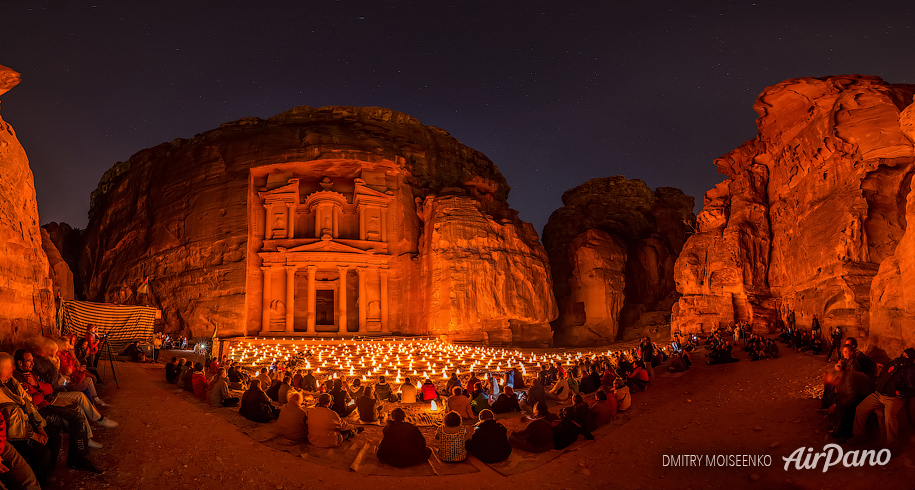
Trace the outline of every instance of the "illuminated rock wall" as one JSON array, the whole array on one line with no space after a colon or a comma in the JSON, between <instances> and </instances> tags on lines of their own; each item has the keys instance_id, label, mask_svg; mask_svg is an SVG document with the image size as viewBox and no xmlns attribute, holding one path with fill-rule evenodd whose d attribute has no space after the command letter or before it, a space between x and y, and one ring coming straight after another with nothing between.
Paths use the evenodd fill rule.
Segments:
<instances>
[{"instance_id":1,"label":"illuminated rock wall","mask_svg":"<svg viewBox=\"0 0 915 490\"><path fill-rule=\"evenodd\" d=\"M643 181L618 176L593 179L565 192L562 197L564 206L553 213L544 229L543 243L549 255L559 316L553 325L555 341L562 345L585 345L654 334L665 328L669 320L671 306L677 299L673 281L674 263L686 239L687 224L693 220L693 199L678 189L662 187L652 191Z\"/></svg>"},{"instance_id":2,"label":"illuminated rock wall","mask_svg":"<svg viewBox=\"0 0 915 490\"><path fill-rule=\"evenodd\" d=\"M42 332L48 334L54 323L55 312L48 260L42 248L42 237L38 223L38 212L33 177L26 154L11 126L0 117L0 223L0 343L9 344ZM0 65L0 96L19 82L19 73Z\"/></svg>"},{"instance_id":3,"label":"illuminated rock wall","mask_svg":"<svg viewBox=\"0 0 915 490\"><path fill-rule=\"evenodd\" d=\"M686 331L709 331L722 323L749 321L756 330L772 330L794 310L798 325L809 328L815 314L826 329L840 324L848 335L866 338L869 330L872 282L882 262L893 256L906 228L906 200L913 171L913 145L900 128L899 113L911 103L915 85L891 85L876 77L841 76L837 77L792 79L765 89L753 106L759 115L757 137L714 162L727 179L706 194L704 207L698 218L698 233L688 240L676 264L677 290L682 294L673 316L673 327Z\"/></svg>"},{"instance_id":4,"label":"illuminated rock wall","mask_svg":"<svg viewBox=\"0 0 915 490\"><path fill-rule=\"evenodd\" d=\"M144 150L106 172L94 194L79 267L88 299L121 303L147 303L162 308L167 330L208 336L217 326L221 335L341 335L390 333L457 336L499 342L544 344L548 339L541 327L555 317L547 265L532 228L507 207L508 184L493 163L482 154L459 143L444 130L423 125L408 115L380 108L298 107L266 120L248 117L186 140L181 139ZM435 214L453 193L470 223L456 223L447 212ZM513 289L482 288L481 273L511 278ZM457 237L479 248L478 257L464 255L462 242L445 243ZM441 300L460 293L451 284L474 289L465 299ZM136 289L148 276L151 294L139 295Z\"/></svg>"}]
</instances>

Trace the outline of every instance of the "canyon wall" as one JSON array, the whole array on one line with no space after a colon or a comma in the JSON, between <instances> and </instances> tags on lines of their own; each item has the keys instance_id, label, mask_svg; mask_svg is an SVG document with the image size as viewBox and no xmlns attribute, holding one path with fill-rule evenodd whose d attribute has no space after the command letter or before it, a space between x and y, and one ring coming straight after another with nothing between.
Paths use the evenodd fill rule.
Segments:
<instances>
[{"instance_id":1,"label":"canyon wall","mask_svg":"<svg viewBox=\"0 0 915 490\"><path fill-rule=\"evenodd\" d=\"M42 247L42 235L38 223L37 203L33 177L25 151L18 140L12 126L0 117L0 223L0 317L0 342L7 345L40 333L49 334L55 323L55 307L48 259ZM0 65L0 96L19 83L19 73Z\"/></svg>"},{"instance_id":2,"label":"canyon wall","mask_svg":"<svg viewBox=\"0 0 915 490\"><path fill-rule=\"evenodd\" d=\"M442 129L426 126L410 116L383 108L325 107L315 109L303 105L268 119L244 118L188 139L178 139L140 152L106 172L91 199L90 222L82 236L83 250L78 266L87 299L117 303L144 303L163 309L164 330L207 336L217 327L220 335L313 335L316 331L343 334L370 332L433 335L503 343L546 345L550 340L547 325L555 316L546 256L531 226L519 220L506 203L509 187L495 165L481 153L463 145ZM483 277L502 277L500 287L484 283ZM151 292L142 295L137 289L148 277Z\"/></svg>"},{"instance_id":3,"label":"canyon wall","mask_svg":"<svg viewBox=\"0 0 915 490\"><path fill-rule=\"evenodd\" d=\"M689 224L694 220L693 199L678 189L662 187L653 191L642 181L617 176L593 179L565 192L562 197L564 206L553 213L544 229L543 242L550 259L555 297L559 308L559 317L552 325L556 343L563 345L584 345L609 342L657 333L668 324L671 307L677 299L673 278L675 261L685 241Z\"/></svg>"},{"instance_id":4,"label":"canyon wall","mask_svg":"<svg viewBox=\"0 0 915 490\"><path fill-rule=\"evenodd\" d=\"M915 86L889 84L876 77L855 75L787 80L764 90L753 106L759 116L757 137L714 162L727 179L706 194L703 209L697 219L697 234L689 238L676 264L676 285L682 296L674 308L672 328L687 332L707 332L729 322L748 321L756 331L773 331L794 310L797 324L807 329L816 315L825 329L842 325L847 335L867 339L871 322L872 284L882 262L894 255L906 229L906 204L915 158L915 148L900 126L900 113L912 103Z\"/></svg>"}]
</instances>

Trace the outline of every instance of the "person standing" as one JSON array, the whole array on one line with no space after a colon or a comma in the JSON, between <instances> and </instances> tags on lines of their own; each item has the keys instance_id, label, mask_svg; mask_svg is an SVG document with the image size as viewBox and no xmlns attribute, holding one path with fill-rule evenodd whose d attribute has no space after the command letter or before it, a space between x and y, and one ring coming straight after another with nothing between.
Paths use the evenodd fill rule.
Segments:
<instances>
[{"instance_id":1,"label":"person standing","mask_svg":"<svg viewBox=\"0 0 915 490\"><path fill-rule=\"evenodd\" d=\"M831 347L827 355L826 362L830 362L831 357L834 351L836 353L837 357L841 357L841 352L840 350L843 336L843 332L841 326L836 326L831 335Z\"/></svg>"}]
</instances>

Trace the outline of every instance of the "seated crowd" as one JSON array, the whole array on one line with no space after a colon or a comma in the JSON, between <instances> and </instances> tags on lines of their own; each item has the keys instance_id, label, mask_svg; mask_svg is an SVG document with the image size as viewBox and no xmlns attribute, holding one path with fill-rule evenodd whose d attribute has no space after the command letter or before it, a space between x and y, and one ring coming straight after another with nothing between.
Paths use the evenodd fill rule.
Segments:
<instances>
[{"instance_id":1,"label":"seated crowd","mask_svg":"<svg viewBox=\"0 0 915 490\"><path fill-rule=\"evenodd\" d=\"M606 356L580 359L567 366L557 362L544 365L527 386L520 368L479 377L473 372L465 381L452 372L442 391L430 378L417 383L409 376L393 387L383 375L373 385L357 378L348 383L339 378L329 378L320 383L311 370L288 370L281 364L249 373L237 362L210 363L208 378L202 364L175 358L165 366L166 379L216 407L239 407L239 413L250 420L264 423L276 421L276 436L295 442L307 442L317 447L334 448L357 436L364 428L354 424L385 423L377 454L380 461L396 467L406 467L421 463L434 454L442 462L462 462L471 454L487 464L505 460L514 449L538 453L553 449L563 449L582 437L593 440L593 430L611 421L632 405L631 392L646 390L653 379L653 369L670 357L646 337L639 348ZM411 405L431 402L443 408L441 422L435 430L433 448L429 447L421 431L409 421L408 411ZM495 419L497 414L522 413L525 429L512 432ZM688 351L675 352L678 362L690 362ZM306 399L314 399L314 407L305 406ZM551 403L561 407L554 414L550 409ZM243 392L241 396L232 396L232 390ZM392 402L399 405L386 411Z\"/></svg>"},{"instance_id":2,"label":"seated crowd","mask_svg":"<svg viewBox=\"0 0 915 490\"><path fill-rule=\"evenodd\" d=\"M96 385L103 383L96 368L98 361L98 339L94 334L92 326L84 339L71 334L57 339L38 338L11 352L0 352L0 454L0 488L38 489L47 486L57 466L64 436L67 442L66 459L68 468L96 473L104 473L89 457L89 449L102 448L102 444L95 440L93 425L106 428L118 427L119 423L105 416L98 410L108 406L99 396Z\"/></svg>"}]
</instances>

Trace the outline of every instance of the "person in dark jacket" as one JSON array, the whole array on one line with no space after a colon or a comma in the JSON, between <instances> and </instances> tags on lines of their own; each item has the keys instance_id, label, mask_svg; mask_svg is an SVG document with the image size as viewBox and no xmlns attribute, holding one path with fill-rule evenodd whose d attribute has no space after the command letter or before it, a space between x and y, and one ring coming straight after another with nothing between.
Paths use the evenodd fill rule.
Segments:
<instances>
[{"instance_id":1,"label":"person in dark jacket","mask_svg":"<svg viewBox=\"0 0 915 490\"><path fill-rule=\"evenodd\" d=\"M495 413L509 413L515 411L520 412L521 408L519 404L518 397L511 386L505 386L505 391L499 395L495 402L492 405L492 411Z\"/></svg>"},{"instance_id":2,"label":"person in dark jacket","mask_svg":"<svg viewBox=\"0 0 915 490\"><path fill-rule=\"evenodd\" d=\"M859 442L864 436L866 423L870 413L876 411L884 413L887 443L892 446L898 444L898 414L905 405L907 400L915 396L915 348L907 348L900 357L896 358L881 374L876 384L876 391L867 397L857 406L853 431L855 442Z\"/></svg>"},{"instance_id":3,"label":"person in dark jacket","mask_svg":"<svg viewBox=\"0 0 915 490\"><path fill-rule=\"evenodd\" d=\"M397 400L396 396L393 392L390 386L386 381L385 376L379 376L379 382L375 385L374 389L375 393L375 398L380 401L396 402Z\"/></svg>"},{"instance_id":4,"label":"person in dark jacket","mask_svg":"<svg viewBox=\"0 0 915 490\"><path fill-rule=\"evenodd\" d=\"M512 448L507 438L507 429L500 423L495 421L493 412L489 410L484 410L479 414L480 422L476 427L471 438L465 442L465 447L467 451L481 461L488 464L503 461L511 454Z\"/></svg>"},{"instance_id":5,"label":"person in dark jacket","mask_svg":"<svg viewBox=\"0 0 915 490\"><path fill-rule=\"evenodd\" d=\"M301 388L303 391L314 392L318 392L318 386L317 379L313 375L311 370L307 370L306 375L302 379L301 384Z\"/></svg>"},{"instance_id":6,"label":"person in dark jacket","mask_svg":"<svg viewBox=\"0 0 915 490\"><path fill-rule=\"evenodd\" d=\"M391 419L383 430L383 438L378 447L377 456L381 462L400 468L410 467L425 462L431 454L431 449L426 446L425 439L421 432L413 425L405 421L406 415L402 409L396 408L391 413Z\"/></svg>"},{"instance_id":7,"label":"person in dark jacket","mask_svg":"<svg viewBox=\"0 0 915 490\"><path fill-rule=\"evenodd\" d=\"M273 407L270 400L260 386L260 380L256 379L252 379L249 388L243 395L239 412L243 416L252 421L265 423L274 420L278 417L279 411Z\"/></svg>"},{"instance_id":8,"label":"person in dark jacket","mask_svg":"<svg viewBox=\"0 0 915 490\"><path fill-rule=\"evenodd\" d=\"M178 361L177 357L173 357L170 363L167 363L165 367L165 374L167 382L172 383L176 382L179 370Z\"/></svg>"},{"instance_id":9,"label":"person in dark jacket","mask_svg":"<svg viewBox=\"0 0 915 490\"><path fill-rule=\"evenodd\" d=\"M533 453L540 453L554 448L553 431L553 421L557 420L556 416L549 412L546 402L543 401L536 404L534 408L534 416L527 425L524 430L511 433L508 438L509 442L514 448ZM521 420L527 420L523 416Z\"/></svg>"},{"instance_id":10,"label":"person in dark jacket","mask_svg":"<svg viewBox=\"0 0 915 490\"><path fill-rule=\"evenodd\" d=\"M845 440L851 437L854 421L857 406L869 395L874 392L875 384L868 376L861 372L853 370L845 371L832 370L824 373L824 384L832 386L836 394L833 405L828 409L833 416L834 428L827 433L839 440Z\"/></svg>"},{"instance_id":11,"label":"person in dark jacket","mask_svg":"<svg viewBox=\"0 0 915 490\"><path fill-rule=\"evenodd\" d=\"M593 440L594 438L589 427L589 407L584 403L581 395L575 395L573 405L564 409L560 412L561 416L559 424L553 428L554 449L560 450L565 448L577 441L579 435L583 435L586 439Z\"/></svg>"},{"instance_id":12,"label":"person in dark jacket","mask_svg":"<svg viewBox=\"0 0 915 490\"><path fill-rule=\"evenodd\" d=\"M348 391L343 388L342 380L338 378L333 380L333 389L329 392L333 398L331 409L341 417L345 417L349 415L357 409L356 404L348 405L348 403L351 399Z\"/></svg>"}]
</instances>

